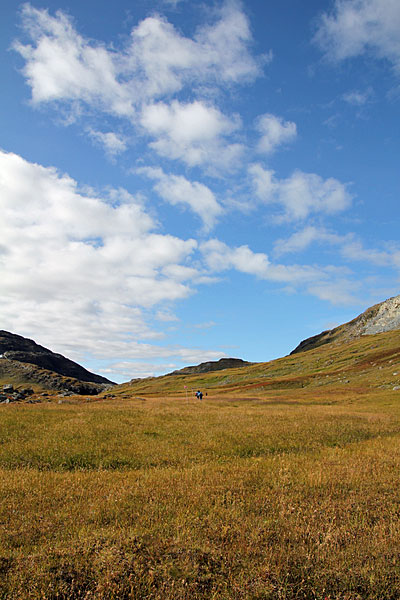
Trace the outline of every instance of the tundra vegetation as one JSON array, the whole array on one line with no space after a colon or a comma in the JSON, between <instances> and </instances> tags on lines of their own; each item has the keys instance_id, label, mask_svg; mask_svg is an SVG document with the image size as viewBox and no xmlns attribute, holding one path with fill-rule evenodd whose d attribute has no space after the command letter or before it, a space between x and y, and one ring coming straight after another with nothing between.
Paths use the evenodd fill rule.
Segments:
<instances>
[{"instance_id":1,"label":"tundra vegetation","mask_svg":"<svg viewBox=\"0 0 400 600\"><path fill-rule=\"evenodd\" d=\"M16 403L0 406L0 599L41 599L270 600L398 600L400 585L400 389L400 330L361 338L342 345L329 345L267 363L206 374L162 377L123 385L94 398L73 396L34 404ZM191 391L199 388L208 393L200 403Z\"/></svg>"}]
</instances>

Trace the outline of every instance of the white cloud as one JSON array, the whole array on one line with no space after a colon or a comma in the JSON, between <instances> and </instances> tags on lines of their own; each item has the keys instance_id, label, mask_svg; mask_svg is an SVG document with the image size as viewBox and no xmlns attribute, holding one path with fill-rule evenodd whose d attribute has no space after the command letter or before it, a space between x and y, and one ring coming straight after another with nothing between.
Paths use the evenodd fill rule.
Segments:
<instances>
[{"instance_id":1,"label":"white cloud","mask_svg":"<svg viewBox=\"0 0 400 600\"><path fill-rule=\"evenodd\" d=\"M138 169L138 172L143 174L152 179L158 181L153 187L161 197L172 205L176 205L187 206L196 214L200 217L203 223L205 230L210 230L215 224L219 216L222 214L223 210L210 189L202 183L196 182L191 182L182 176L168 175L158 168L145 167Z\"/></svg>"},{"instance_id":2,"label":"white cloud","mask_svg":"<svg viewBox=\"0 0 400 600\"><path fill-rule=\"evenodd\" d=\"M200 249L204 256L207 266L213 271L218 272L231 269L235 269L241 272L255 275L261 278L265 278L268 272L269 260L265 254L261 253L254 253L246 246L242 246L235 248L231 248L224 243L216 239L213 239L201 244Z\"/></svg>"},{"instance_id":3,"label":"white cloud","mask_svg":"<svg viewBox=\"0 0 400 600\"><path fill-rule=\"evenodd\" d=\"M294 253L303 251L314 243L324 244L337 247L342 257L348 261L355 262L365 262L382 267L391 267L398 268L400 265L399 259L400 255L397 244L390 246L385 250L373 248L365 248L364 244L352 233L341 235L330 232L322 228L318 228L314 226L308 226L303 229L296 232L288 238L277 240L274 247L274 255L279 256L289 253Z\"/></svg>"},{"instance_id":4,"label":"white cloud","mask_svg":"<svg viewBox=\"0 0 400 600\"><path fill-rule=\"evenodd\" d=\"M74 101L79 100L119 116L132 117L134 111L132 95L127 85L118 81L118 73L115 55L99 43L92 43L86 40L76 32L70 19L59 10L54 18L45 10L37 9L26 3L22 9L22 21L25 31L30 34L33 45L16 42L13 47L22 55L26 62L23 72L32 90L32 100L34 104L55 101Z\"/></svg>"},{"instance_id":5,"label":"white cloud","mask_svg":"<svg viewBox=\"0 0 400 600\"><path fill-rule=\"evenodd\" d=\"M178 368L175 363L157 363L121 361L98 370L103 374L112 380L114 376L122 377L126 380L137 378L141 378L152 377L172 371Z\"/></svg>"},{"instance_id":6,"label":"white cloud","mask_svg":"<svg viewBox=\"0 0 400 600\"><path fill-rule=\"evenodd\" d=\"M315 40L324 51L329 59L338 61L368 53L372 54L381 59L385 59L392 63L395 70L400 74L400 5L398 0L336 0L332 14L324 13L321 17Z\"/></svg>"},{"instance_id":7,"label":"white cloud","mask_svg":"<svg viewBox=\"0 0 400 600\"><path fill-rule=\"evenodd\" d=\"M123 190L115 190L107 196L88 195L80 191L75 181L51 167L47 168L26 161L17 155L0 152L0 180L1 242L4 250L0 255L2 279L1 311L3 327L12 331L31 335L43 343L53 341L55 334L63 347L76 347L96 355L100 350L99 337L108 340L107 345L111 353L113 344L121 350L125 339L155 339L161 335L150 329L144 319L142 308L181 299L191 294L190 281L198 272L186 262L198 245L193 239L183 240L170 235L162 235L154 232L155 223L139 201Z\"/></svg>"},{"instance_id":8,"label":"white cloud","mask_svg":"<svg viewBox=\"0 0 400 600\"><path fill-rule=\"evenodd\" d=\"M97 143L102 146L107 154L112 157L124 152L127 150L128 145L125 137L114 132L103 132L94 130L90 128L86 131L92 139Z\"/></svg>"},{"instance_id":9,"label":"white cloud","mask_svg":"<svg viewBox=\"0 0 400 600\"><path fill-rule=\"evenodd\" d=\"M293 234L288 239L281 239L276 241L274 247L274 253L278 256L288 253L295 253L303 251L309 247L313 242L326 243L331 245L342 244L345 240L349 240L349 236L341 236L329 232L324 229L318 228L314 226L308 226L303 229Z\"/></svg>"},{"instance_id":10,"label":"white cloud","mask_svg":"<svg viewBox=\"0 0 400 600\"><path fill-rule=\"evenodd\" d=\"M165 135L177 144L181 144L201 142L205 140L209 141L224 133L228 133L234 128L227 118L222 115L217 109L210 107L199 101L191 103L184 104L177 101L173 101L170 106L163 103L153 104L145 107L142 113L141 124L151 133L157 135Z\"/></svg>"},{"instance_id":11,"label":"white cloud","mask_svg":"<svg viewBox=\"0 0 400 600\"><path fill-rule=\"evenodd\" d=\"M179 321L178 317L175 315L169 310L160 310L156 312L155 317L158 320L162 322L174 322Z\"/></svg>"},{"instance_id":12,"label":"white cloud","mask_svg":"<svg viewBox=\"0 0 400 600\"><path fill-rule=\"evenodd\" d=\"M283 119L272 114L263 114L257 121L257 129L261 135L261 137L257 148L259 152L270 154L280 145L290 142L296 138L297 134L297 128L295 122L285 121Z\"/></svg>"},{"instance_id":13,"label":"white cloud","mask_svg":"<svg viewBox=\"0 0 400 600\"><path fill-rule=\"evenodd\" d=\"M356 106L362 106L368 103L370 99L373 94L372 88L368 88L367 90L363 91L354 90L343 95L343 100L349 104Z\"/></svg>"},{"instance_id":14,"label":"white cloud","mask_svg":"<svg viewBox=\"0 0 400 600\"><path fill-rule=\"evenodd\" d=\"M199 348L188 348L179 346L158 346L147 344L136 344L132 342L128 344L111 347L107 344L103 343L99 350L99 356L103 356L106 361L119 353L128 359L112 363L106 362L106 366L96 369L97 372L101 373L113 381L126 381L135 378L140 378L156 376L181 368L190 364L197 364L208 361L214 361L227 356L225 350L206 350ZM167 360L169 359L175 361L170 363L148 362L143 362L143 359L154 360L162 359Z\"/></svg>"},{"instance_id":15,"label":"white cloud","mask_svg":"<svg viewBox=\"0 0 400 600\"><path fill-rule=\"evenodd\" d=\"M309 286L307 291L311 294L322 300L327 301L334 305L352 305L361 304L361 299L354 295L354 291L359 291L360 287L360 283L354 280L342 279L339 278L334 281L324 282Z\"/></svg>"},{"instance_id":16,"label":"white cloud","mask_svg":"<svg viewBox=\"0 0 400 600\"><path fill-rule=\"evenodd\" d=\"M260 60L255 59L248 50L252 41L252 37L247 17L241 9L241 3L234 0L227 0L220 9L220 19L214 24L200 28L195 37L197 44L197 50L200 54L204 67L204 73L206 81L215 76L219 78L225 85L231 82L250 81L261 75ZM263 63L272 61L272 52L262 58Z\"/></svg>"},{"instance_id":17,"label":"white cloud","mask_svg":"<svg viewBox=\"0 0 400 600\"><path fill-rule=\"evenodd\" d=\"M302 291L337 304L353 304L357 301L351 292L354 283L348 278L351 274L346 268L331 266L322 267L296 264L288 265L271 262L265 253L255 253L245 245L233 249L217 239L213 239L201 244L200 248L207 266L211 271L218 272L233 269L250 275L254 275L260 279L284 285L283 291L291 293ZM338 294L333 294L336 289Z\"/></svg>"},{"instance_id":18,"label":"white cloud","mask_svg":"<svg viewBox=\"0 0 400 600\"><path fill-rule=\"evenodd\" d=\"M240 125L237 118L230 120L217 109L200 101L184 104L175 100L169 105L162 103L152 104L144 107L141 116L141 124L147 132L158 139L149 145L160 155L169 158L181 160L190 166L209 164L216 166L228 167L238 160L244 149L238 144L230 144L226 142L225 137L230 134Z\"/></svg>"},{"instance_id":19,"label":"white cloud","mask_svg":"<svg viewBox=\"0 0 400 600\"><path fill-rule=\"evenodd\" d=\"M324 179L315 174L311 174L296 170L289 178L280 180L275 177L274 171L265 169L259 164L254 164L249 167L249 172L256 195L262 201L269 204L279 204L283 210L282 218L289 220L302 220L314 213L333 214L345 210L350 206L352 198L345 185L333 178Z\"/></svg>"},{"instance_id":20,"label":"white cloud","mask_svg":"<svg viewBox=\"0 0 400 600\"><path fill-rule=\"evenodd\" d=\"M135 126L137 134L152 137L150 147L161 156L181 161L190 166L205 166L210 173L216 174L222 169L237 167L244 152L243 144L227 139L241 126L238 116L228 117L210 104L210 99L225 94L232 85L251 80L261 74L261 59L255 59L250 52L251 36L248 21L239 4L228 0L214 15L213 23L198 28L193 37L186 37L162 16L156 14L143 20L132 29L130 37L123 47L117 45L107 46L99 40L88 40L78 33L71 19L60 10L52 16L47 10L34 8L29 3L24 5L21 12L23 28L31 43L16 41L13 48L25 59L22 71L32 91L32 105L53 105L61 112L65 125L82 118L99 119L100 114L104 113L120 119L118 129ZM85 130L112 157L126 150L129 138L114 131L103 132L101 124ZM179 102L176 96L187 91L198 99L190 103Z\"/></svg>"},{"instance_id":21,"label":"white cloud","mask_svg":"<svg viewBox=\"0 0 400 600\"><path fill-rule=\"evenodd\" d=\"M395 250L391 251L380 250L371 248L365 248L361 241L355 239L345 243L341 250L343 256L349 260L354 261L364 261L379 266L397 266L399 255L400 257L400 252Z\"/></svg>"},{"instance_id":22,"label":"white cloud","mask_svg":"<svg viewBox=\"0 0 400 600\"><path fill-rule=\"evenodd\" d=\"M164 95L174 95L186 86L192 91L194 87L211 87L222 90L228 85L255 78L261 73L260 61L253 58L249 50L251 35L247 18L236 2L226 2L218 13L218 17L213 24L200 27L193 38L184 37L162 16L157 15L144 19L132 31L129 41L123 49L107 48L103 43L86 39L76 31L70 18L59 10L52 17L47 10L34 8L28 3L23 6L21 14L23 28L30 37L32 44L15 43L14 47L25 60L23 72L32 90L32 100L34 104L54 102L83 102L94 108L99 108L111 114L132 119L137 105Z\"/></svg>"},{"instance_id":23,"label":"white cloud","mask_svg":"<svg viewBox=\"0 0 400 600\"><path fill-rule=\"evenodd\" d=\"M147 359L175 357L183 361L199 362L219 358L225 354L220 351L155 345L145 340L158 340L163 334L150 328L146 321L149 311L154 309L159 321L170 319L170 304L192 294L192 282L214 281L213 274L232 269L266 280L300 286L327 282L342 273L305 266L272 264L265 253L254 253L247 245L231 248L218 240L210 240L199 245L194 239L185 240L154 232L155 222L145 211L141 201L124 190L112 190L106 196L81 191L74 180L52 168L30 163L15 154L0 152L0 209L2 217L0 228L2 251L0 255L2 290L0 304L2 328L31 337L46 346L79 360L89 355L99 358ZM203 268L194 253L198 248L203 261Z\"/></svg>"},{"instance_id":24,"label":"white cloud","mask_svg":"<svg viewBox=\"0 0 400 600\"><path fill-rule=\"evenodd\" d=\"M221 89L232 84L254 79L261 74L260 61L253 58L249 50L251 34L247 18L241 10L237 2L226 2L217 13L219 18L213 23L199 28L192 39L183 36L164 18L157 15L145 19L131 32L131 44L127 50L125 63L127 72L136 76L139 80L143 98L156 98L166 94L175 94L187 85L197 87L202 86Z\"/></svg>"},{"instance_id":25,"label":"white cloud","mask_svg":"<svg viewBox=\"0 0 400 600\"><path fill-rule=\"evenodd\" d=\"M230 247L216 238L200 244L200 250L203 254L207 266L211 271L220 272L231 269L234 269L240 272L256 276L261 279L282 283L301 284L312 281L319 281L322 279L326 279L328 271L315 267L305 265L291 265L275 264L271 262L265 253L255 253L246 245L234 248Z\"/></svg>"}]
</instances>

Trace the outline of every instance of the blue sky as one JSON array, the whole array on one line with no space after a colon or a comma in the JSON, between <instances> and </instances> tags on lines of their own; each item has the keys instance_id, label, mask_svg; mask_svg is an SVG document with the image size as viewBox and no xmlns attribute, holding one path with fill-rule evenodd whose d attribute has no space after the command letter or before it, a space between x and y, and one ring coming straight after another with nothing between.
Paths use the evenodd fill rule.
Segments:
<instances>
[{"instance_id":1,"label":"blue sky","mask_svg":"<svg viewBox=\"0 0 400 600\"><path fill-rule=\"evenodd\" d=\"M289 353L301 339L353 318L367 307L399 293L399 206L400 5L397 0L237 1L192 3L187 0L134 1L76 0L18 2L3 0L0 9L1 78L0 115L0 255L2 328L29 337L117 381L163 373L191 364L231 355L252 361L266 361Z\"/></svg>"}]
</instances>

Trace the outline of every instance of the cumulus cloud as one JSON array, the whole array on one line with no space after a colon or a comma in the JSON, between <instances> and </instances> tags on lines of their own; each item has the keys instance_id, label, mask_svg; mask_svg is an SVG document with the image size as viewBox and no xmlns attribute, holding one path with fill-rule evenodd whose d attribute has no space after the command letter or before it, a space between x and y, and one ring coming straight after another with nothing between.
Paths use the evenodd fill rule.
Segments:
<instances>
[{"instance_id":1,"label":"cumulus cloud","mask_svg":"<svg viewBox=\"0 0 400 600\"><path fill-rule=\"evenodd\" d=\"M87 131L88 134L93 141L103 147L105 151L109 156L113 157L126 151L128 146L127 142L125 137L114 132L105 132L97 131L91 128L90 127Z\"/></svg>"},{"instance_id":2,"label":"cumulus cloud","mask_svg":"<svg viewBox=\"0 0 400 600\"><path fill-rule=\"evenodd\" d=\"M263 114L257 121L256 125L257 129L261 135L257 148L259 152L270 154L280 145L293 141L297 135L297 125L293 122L283 120L283 119L272 114Z\"/></svg>"},{"instance_id":3,"label":"cumulus cloud","mask_svg":"<svg viewBox=\"0 0 400 600\"><path fill-rule=\"evenodd\" d=\"M118 67L115 55L101 44L89 42L76 32L70 19L59 10L53 18L45 9L37 9L26 3L21 10L23 28L32 40L33 45L16 42L14 47L26 61L23 72L32 90L32 100L34 104L56 101L81 101L104 109L113 114L120 116L131 117L134 111L133 98L128 86L118 80Z\"/></svg>"},{"instance_id":4,"label":"cumulus cloud","mask_svg":"<svg viewBox=\"0 0 400 600\"><path fill-rule=\"evenodd\" d=\"M346 268L327 265L323 267L297 264L287 265L272 262L265 253L255 253L247 246L232 248L216 238L200 244L200 250L203 254L207 266L211 271L218 272L234 269L240 272L255 276L259 279L281 284L284 290L290 293L302 291L335 304L354 304L358 301L352 292L354 285L351 278L351 272ZM338 294L333 294L336 289Z\"/></svg>"},{"instance_id":5,"label":"cumulus cloud","mask_svg":"<svg viewBox=\"0 0 400 600\"><path fill-rule=\"evenodd\" d=\"M279 256L286 254L301 252L307 249L311 244L315 243L324 244L328 246L334 246L343 258L348 261L355 262L366 262L370 264L382 267L390 267L399 268L400 264L400 252L397 244L393 244L387 243L386 249L374 248L366 248L362 241L350 232L345 235L341 235L313 226L308 226L296 232L286 239L281 239L276 241L274 247L274 255Z\"/></svg>"},{"instance_id":6,"label":"cumulus cloud","mask_svg":"<svg viewBox=\"0 0 400 600\"><path fill-rule=\"evenodd\" d=\"M199 28L195 38L197 45L197 49L200 53L206 79L217 76L225 85L232 82L251 81L261 75L261 64L272 61L272 52L258 59L254 58L249 50L252 42L252 36L247 17L241 9L241 3L234 0L227 0L220 8L220 17L215 23Z\"/></svg>"},{"instance_id":7,"label":"cumulus cloud","mask_svg":"<svg viewBox=\"0 0 400 600\"><path fill-rule=\"evenodd\" d=\"M154 98L179 92L184 86L214 88L252 80L261 74L260 61L254 58L249 50L252 39L248 20L237 2L226 2L218 12L218 18L213 24L199 27L193 38L184 37L164 18L157 15L145 19L131 32L131 43L126 51L125 64L128 72L139 80L142 93L146 98Z\"/></svg>"},{"instance_id":8,"label":"cumulus cloud","mask_svg":"<svg viewBox=\"0 0 400 600\"><path fill-rule=\"evenodd\" d=\"M32 90L32 100L34 104L64 101L68 102L79 101L117 116L132 119L137 106L163 95L174 95L188 85L191 89L205 85L217 88L252 79L261 74L260 61L255 59L250 52L251 34L247 18L236 2L227 2L220 10L217 18L213 24L200 27L193 38L183 36L164 17L157 15L144 19L132 31L129 41L123 49L111 48L100 42L86 39L77 32L70 18L59 10L52 16L47 10L35 8L28 3L23 6L21 13L23 27L32 43L15 42L14 47L25 60L23 72Z\"/></svg>"},{"instance_id":9,"label":"cumulus cloud","mask_svg":"<svg viewBox=\"0 0 400 600\"><path fill-rule=\"evenodd\" d=\"M185 37L163 16L156 14L141 21L133 28L126 44L109 46L98 40L87 39L78 32L71 18L59 10L54 15L44 9L35 8L28 3L23 5L21 15L23 29L30 41L19 40L14 43L14 48L24 60L22 71L32 91L32 105L51 105L60 110L66 124L81 118L97 120L101 113L119 118L119 132L122 126L136 128L136 134L150 137L150 147L161 156L181 161L190 166L204 166L215 174L222 169L230 169L238 165L244 151L242 144L228 138L241 126L239 116L228 117L210 103L210 98L221 97L232 85L250 81L261 74L261 66L266 59L254 58L250 47L252 38L247 18L238 2L228 1L214 12L214 22L199 27L192 37ZM92 139L103 147L108 155L113 157L126 150L129 138L114 131L103 132L98 125L86 129ZM181 93L187 97L186 91L199 99L185 103L177 99Z\"/></svg>"},{"instance_id":10,"label":"cumulus cloud","mask_svg":"<svg viewBox=\"0 0 400 600\"><path fill-rule=\"evenodd\" d=\"M268 271L269 261L268 257L263 253L255 253L251 251L247 245L241 246L236 248L232 248L217 239L213 239L201 244L200 249L203 253L207 266L213 271L217 272L231 269L235 269L241 272L255 275L264 279Z\"/></svg>"},{"instance_id":11,"label":"cumulus cloud","mask_svg":"<svg viewBox=\"0 0 400 600\"><path fill-rule=\"evenodd\" d=\"M282 218L289 220L303 220L313 213L332 214L345 210L350 206L352 198L345 185L333 178L323 179L318 174L307 173L297 170L287 179L278 179L273 171L264 169L261 164L254 164L249 167L249 172L256 195L260 200L266 203L279 205L283 211Z\"/></svg>"},{"instance_id":12,"label":"cumulus cloud","mask_svg":"<svg viewBox=\"0 0 400 600\"><path fill-rule=\"evenodd\" d=\"M333 273L332 268L324 269L316 267L304 265L287 265L272 263L269 258L265 253L255 253L246 245L234 248L230 247L226 244L217 239L212 239L204 242L200 246L200 250L203 254L207 266L211 271L220 272L231 269L244 273L256 276L257 278L281 283L287 283L295 285L302 284L312 281L318 281L325 279Z\"/></svg>"},{"instance_id":13,"label":"cumulus cloud","mask_svg":"<svg viewBox=\"0 0 400 600\"><path fill-rule=\"evenodd\" d=\"M0 184L1 238L0 265L2 276L2 292L0 302L3 328L32 337L41 343L78 360L90 355L99 359L148 360L152 358L178 359L193 362L218 358L224 355L222 351L176 347L151 343L163 337L160 332L149 327L146 319L153 310L160 323L172 319L170 308L172 302L188 297L192 293L191 282L212 281L215 274L233 269L265 280L299 286L314 284L316 289L338 275L331 270L305 266L272 264L266 254L253 252L248 246L231 247L215 239L198 244L194 239L183 240L170 235L161 235L155 231L156 223L146 212L142 202L124 190L112 190L102 195L80 189L74 180L52 168L30 163L15 154L0 152ZM161 172L161 180L172 187L187 183L170 179Z\"/></svg>"},{"instance_id":14,"label":"cumulus cloud","mask_svg":"<svg viewBox=\"0 0 400 600\"><path fill-rule=\"evenodd\" d=\"M286 239L277 240L274 245L274 253L278 256L289 253L294 253L301 252L307 249L311 244L316 242L320 243L324 243L332 245L343 244L345 240L349 241L349 236L342 236L329 232L324 229L313 226L308 226L296 232Z\"/></svg>"},{"instance_id":15,"label":"cumulus cloud","mask_svg":"<svg viewBox=\"0 0 400 600\"><path fill-rule=\"evenodd\" d=\"M185 104L175 100L169 105L161 102L144 107L141 116L141 124L148 133L157 139L149 145L160 155L169 158L181 160L190 166L195 166L205 164L228 167L238 160L243 151L242 145L236 144L229 144L225 139L227 135L232 133L240 124L238 118L229 119L217 109L200 101Z\"/></svg>"},{"instance_id":16,"label":"cumulus cloud","mask_svg":"<svg viewBox=\"0 0 400 600\"><path fill-rule=\"evenodd\" d=\"M190 281L198 271L186 264L197 245L194 239L183 240L173 236L155 233L155 222L146 212L140 201L123 190L114 190L106 195L84 194L73 179L59 173L53 168L30 163L15 154L0 152L0 167L1 243L4 251L0 255L2 278L1 310L3 327L12 331L36 333L43 342L56 331L66 345L77 346L80 340L86 350L97 354L99 336L119 344L127 337L156 339L160 335L148 327L143 316L142 308L187 297L191 292Z\"/></svg>"},{"instance_id":17,"label":"cumulus cloud","mask_svg":"<svg viewBox=\"0 0 400 600\"><path fill-rule=\"evenodd\" d=\"M396 0L336 0L332 13L322 13L314 41L322 48L328 58L335 61L339 61L368 53L382 59L388 60L393 66L396 72L400 75L400 3Z\"/></svg>"},{"instance_id":18,"label":"cumulus cloud","mask_svg":"<svg viewBox=\"0 0 400 600\"><path fill-rule=\"evenodd\" d=\"M140 173L158 182L153 187L163 199L173 205L177 205L190 208L193 212L199 216L203 223L204 228L207 232L214 226L219 216L222 214L223 210L212 191L202 183L196 182L191 182L182 176L172 175L165 174L162 169L158 168L145 167L137 170Z\"/></svg>"}]
</instances>

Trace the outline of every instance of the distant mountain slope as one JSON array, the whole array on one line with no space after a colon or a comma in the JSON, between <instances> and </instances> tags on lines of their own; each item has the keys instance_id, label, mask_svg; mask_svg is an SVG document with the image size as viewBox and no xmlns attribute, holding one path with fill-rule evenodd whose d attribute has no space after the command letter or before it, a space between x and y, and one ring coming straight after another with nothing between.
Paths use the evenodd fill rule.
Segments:
<instances>
[{"instance_id":1,"label":"distant mountain slope","mask_svg":"<svg viewBox=\"0 0 400 600\"><path fill-rule=\"evenodd\" d=\"M11 384L17 389L22 389L29 388L37 392L52 391L91 396L96 395L110 388L116 387L111 384L88 382L71 377L67 377L58 373L41 368L36 365L12 360L3 357L0 361L0 389L7 384Z\"/></svg>"},{"instance_id":2,"label":"distant mountain slope","mask_svg":"<svg viewBox=\"0 0 400 600\"><path fill-rule=\"evenodd\" d=\"M141 379L114 387L109 393L109 397L120 398L130 398L135 397L141 400L148 398L180 397L185 400L189 397L194 399L194 391L198 389L207 394L207 399L224 396L242 398L249 396L269 398L277 402L284 397L291 402L301 401L331 403L331 394L340 396L345 395L359 398L360 394L394 392L400 401L400 329L372 335L363 335L355 339L323 345L307 352L301 352L265 363L257 363L237 369L233 368L214 372L198 373L176 376L165 376Z\"/></svg>"},{"instance_id":3,"label":"distant mountain slope","mask_svg":"<svg viewBox=\"0 0 400 600\"><path fill-rule=\"evenodd\" d=\"M190 366L168 373L168 376L173 375L186 375L218 371L231 368L237 368L249 366L253 364L253 363L236 358L222 358L217 361L211 361L205 362L195 366Z\"/></svg>"},{"instance_id":4,"label":"distant mountain slope","mask_svg":"<svg viewBox=\"0 0 400 600\"><path fill-rule=\"evenodd\" d=\"M32 340L19 335L2 330L0 330L0 361L5 360L13 361L14 369L18 367L18 363L34 365L42 369L56 373L65 377L71 377L82 382L87 382L99 384L111 384L114 383L104 377L90 372L80 365L71 360L44 347L39 345Z\"/></svg>"},{"instance_id":5,"label":"distant mountain slope","mask_svg":"<svg viewBox=\"0 0 400 600\"><path fill-rule=\"evenodd\" d=\"M293 354L310 350L329 343L341 343L355 339L364 335L368 335L400 329L400 295L399 295L369 308L356 318L347 323L304 340L290 353Z\"/></svg>"}]
</instances>

